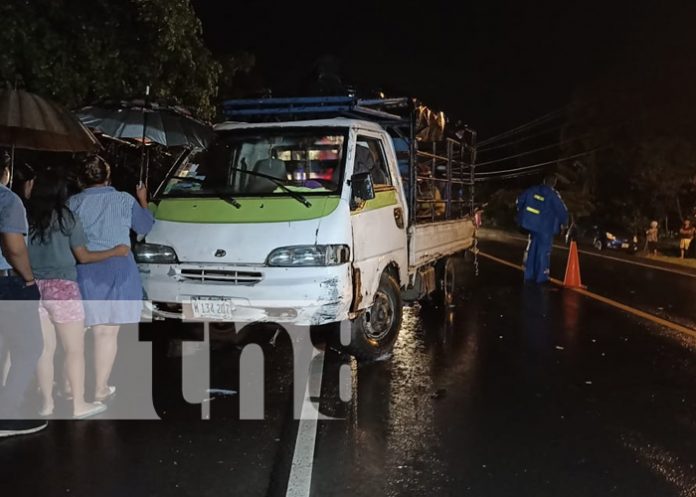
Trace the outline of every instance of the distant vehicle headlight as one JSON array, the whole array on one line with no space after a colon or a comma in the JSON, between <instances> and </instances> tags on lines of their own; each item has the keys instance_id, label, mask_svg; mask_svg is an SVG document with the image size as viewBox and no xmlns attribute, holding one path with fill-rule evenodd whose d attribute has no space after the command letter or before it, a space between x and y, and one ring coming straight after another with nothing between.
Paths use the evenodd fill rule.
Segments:
<instances>
[{"instance_id":1,"label":"distant vehicle headlight","mask_svg":"<svg viewBox=\"0 0 696 497\"><path fill-rule=\"evenodd\" d=\"M350 252L349 246L343 245L301 245L299 246L293 246L277 248L270 253L267 259L268 266L285 267L334 266L349 262Z\"/></svg>"},{"instance_id":2,"label":"distant vehicle headlight","mask_svg":"<svg viewBox=\"0 0 696 497\"><path fill-rule=\"evenodd\" d=\"M611 241L614 241L616 238L612 233L608 232L605 233L606 239L607 239Z\"/></svg>"},{"instance_id":3,"label":"distant vehicle headlight","mask_svg":"<svg viewBox=\"0 0 696 497\"><path fill-rule=\"evenodd\" d=\"M157 244L143 243L137 243L133 250L134 256L137 263L146 264L165 264L178 263L178 258L176 253L172 247Z\"/></svg>"}]
</instances>

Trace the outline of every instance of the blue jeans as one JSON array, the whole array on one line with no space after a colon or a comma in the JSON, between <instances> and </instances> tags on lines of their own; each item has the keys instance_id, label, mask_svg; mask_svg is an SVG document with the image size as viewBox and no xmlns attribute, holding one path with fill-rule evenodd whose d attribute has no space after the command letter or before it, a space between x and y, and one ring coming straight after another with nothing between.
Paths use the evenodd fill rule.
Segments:
<instances>
[{"instance_id":1,"label":"blue jeans","mask_svg":"<svg viewBox=\"0 0 696 497\"><path fill-rule=\"evenodd\" d=\"M37 285L26 287L23 280L17 277L0 277L0 335L3 347L9 351L11 359L11 365L6 384L0 391L0 420L13 419L21 419L20 408L25 395L35 375L36 367L43 350L43 340L38 311L38 304L41 297Z\"/></svg>"},{"instance_id":2,"label":"blue jeans","mask_svg":"<svg viewBox=\"0 0 696 497\"><path fill-rule=\"evenodd\" d=\"M550 266L550 257L553 241L553 235L551 234L532 232L526 249L524 263L524 277L525 281L540 283L544 283L549 280Z\"/></svg>"}]
</instances>

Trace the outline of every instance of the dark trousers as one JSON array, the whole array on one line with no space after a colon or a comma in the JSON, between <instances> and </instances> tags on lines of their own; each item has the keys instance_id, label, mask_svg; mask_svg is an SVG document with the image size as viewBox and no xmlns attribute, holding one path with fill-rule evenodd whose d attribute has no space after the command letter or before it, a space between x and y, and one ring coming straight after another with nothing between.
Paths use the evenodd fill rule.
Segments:
<instances>
[{"instance_id":1,"label":"dark trousers","mask_svg":"<svg viewBox=\"0 0 696 497\"><path fill-rule=\"evenodd\" d=\"M524 261L524 280L530 282L543 283L549 280L550 266L550 257L553 241L553 235L549 234L532 232L525 252Z\"/></svg>"},{"instance_id":2,"label":"dark trousers","mask_svg":"<svg viewBox=\"0 0 696 497\"><path fill-rule=\"evenodd\" d=\"M43 340L38 312L38 304L40 297L39 291L36 285L25 287L23 280L16 277L0 277L0 334L3 348L9 352L11 360L11 365L6 384L0 391L0 420L7 419L21 419L20 407L26 393L35 375L37 363L43 351Z\"/></svg>"}]
</instances>

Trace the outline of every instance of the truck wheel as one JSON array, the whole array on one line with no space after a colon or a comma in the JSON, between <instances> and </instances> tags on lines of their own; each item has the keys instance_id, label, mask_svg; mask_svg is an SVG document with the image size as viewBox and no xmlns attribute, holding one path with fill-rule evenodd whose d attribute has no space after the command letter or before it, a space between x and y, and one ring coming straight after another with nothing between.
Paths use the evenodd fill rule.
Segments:
<instances>
[{"instance_id":1,"label":"truck wheel","mask_svg":"<svg viewBox=\"0 0 696 497\"><path fill-rule=\"evenodd\" d=\"M393 277L385 273L381 277L380 283L371 306L357 318L351 322L351 343L347 346L340 343L340 331L333 334L334 344L341 350L348 353L361 362L367 362L379 359L391 352L396 341L401 326L403 307L399 285Z\"/></svg>"},{"instance_id":2,"label":"truck wheel","mask_svg":"<svg viewBox=\"0 0 696 497\"><path fill-rule=\"evenodd\" d=\"M448 257L438 263L435 268L436 274L436 288L431 294L420 300L421 305L429 310L432 310L443 307L447 309L454 305L455 301L456 287L456 266L452 257Z\"/></svg>"},{"instance_id":3,"label":"truck wheel","mask_svg":"<svg viewBox=\"0 0 696 497\"><path fill-rule=\"evenodd\" d=\"M438 287L437 291L439 299L446 309L454 305L456 289L456 270L454 261L452 257L448 257L438 270Z\"/></svg>"}]
</instances>

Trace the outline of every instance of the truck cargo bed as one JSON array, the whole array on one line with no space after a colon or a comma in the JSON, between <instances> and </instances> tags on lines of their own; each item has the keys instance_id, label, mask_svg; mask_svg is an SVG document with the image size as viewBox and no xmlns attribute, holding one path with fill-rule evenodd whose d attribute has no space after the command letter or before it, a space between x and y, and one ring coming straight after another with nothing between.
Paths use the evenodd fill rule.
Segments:
<instances>
[{"instance_id":1,"label":"truck cargo bed","mask_svg":"<svg viewBox=\"0 0 696 497\"><path fill-rule=\"evenodd\" d=\"M414 225L410 245L410 270L412 271L421 266L432 263L443 257L451 255L468 249L473 246L476 229L473 220L467 217L465 218Z\"/></svg>"}]
</instances>

